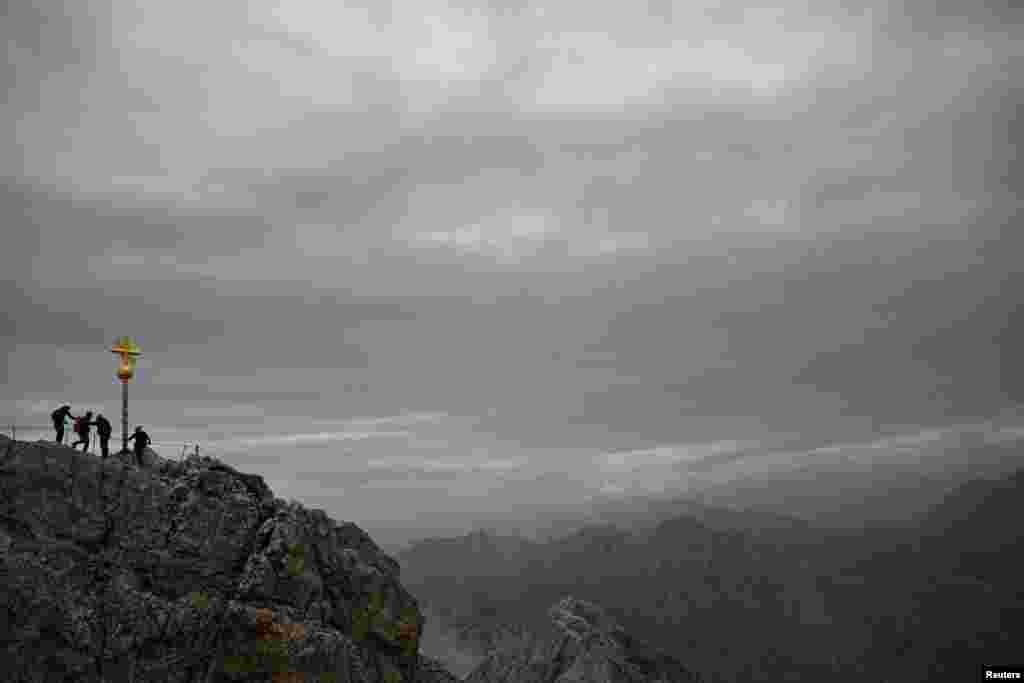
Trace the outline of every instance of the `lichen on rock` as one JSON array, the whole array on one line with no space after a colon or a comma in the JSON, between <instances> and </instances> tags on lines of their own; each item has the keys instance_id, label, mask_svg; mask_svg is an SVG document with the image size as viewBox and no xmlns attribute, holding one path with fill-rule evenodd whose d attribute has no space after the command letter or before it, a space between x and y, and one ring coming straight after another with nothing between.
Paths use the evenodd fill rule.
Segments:
<instances>
[{"instance_id":1,"label":"lichen on rock","mask_svg":"<svg viewBox=\"0 0 1024 683\"><path fill-rule=\"evenodd\" d=\"M333 521L323 512L276 499L261 477L243 473L216 459L191 457L179 462L157 459L140 469L111 458L107 461L49 442L25 443L0 437L0 634L6 681L13 683L69 682L84 683L226 683L230 681L302 680L378 683L397 674L406 683L451 680L417 651L424 620L417 602L398 581L398 567L357 524ZM363 639L353 638L353 615L372 601L381 607Z\"/></svg>"}]
</instances>

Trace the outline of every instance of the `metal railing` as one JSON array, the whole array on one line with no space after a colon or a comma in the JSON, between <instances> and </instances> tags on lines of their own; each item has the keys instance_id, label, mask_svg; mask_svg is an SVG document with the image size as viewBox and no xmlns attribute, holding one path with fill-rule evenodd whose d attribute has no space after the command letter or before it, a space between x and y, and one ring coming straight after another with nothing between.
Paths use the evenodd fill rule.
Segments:
<instances>
[{"instance_id":1,"label":"metal railing","mask_svg":"<svg viewBox=\"0 0 1024 683\"><path fill-rule=\"evenodd\" d=\"M6 420L3 424L4 432L13 440L31 441L38 440L54 441L55 437L54 425L20 424ZM197 457L202 453L208 455L215 455L199 441L195 440L187 441L176 441L154 440L149 444L152 448L168 449L179 452L179 459L183 459L187 455L191 453ZM94 429L90 429L90 441L86 448L85 452L90 453L99 448L99 439ZM64 444L70 446L78 436L70 426L65 429ZM115 435L111 437L111 442L120 442L120 435Z\"/></svg>"}]
</instances>

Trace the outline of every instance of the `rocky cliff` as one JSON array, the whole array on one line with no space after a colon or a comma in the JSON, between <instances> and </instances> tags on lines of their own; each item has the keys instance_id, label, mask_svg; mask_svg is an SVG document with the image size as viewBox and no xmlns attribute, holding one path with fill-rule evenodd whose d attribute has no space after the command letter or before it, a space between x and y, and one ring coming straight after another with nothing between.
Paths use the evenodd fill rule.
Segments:
<instances>
[{"instance_id":1,"label":"rocky cliff","mask_svg":"<svg viewBox=\"0 0 1024 683\"><path fill-rule=\"evenodd\" d=\"M424 621L417 602L399 582L399 567L356 524L331 520L324 512L275 498L261 477L245 474L211 458L191 458L179 463L160 459L141 470L115 459L106 461L48 442L25 443L0 437L0 654L6 668L3 679L12 683L226 683L230 681L306 681L320 683L449 683L458 679L418 652Z\"/></svg>"},{"instance_id":2,"label":"rocky cliff","mask_svg":"<svg viewBox=\"0 0 1024 683\"><path fill-rule=\"evenodd\" d=\"M685 683L700 681L699 677L668 656L631 637L596 605L568 596L551 608L549 614L555 627L552 637L539 639L525 636L518 644L509 644L487 658L465 679L465 683Z\"/></svg>"}]
</instances>

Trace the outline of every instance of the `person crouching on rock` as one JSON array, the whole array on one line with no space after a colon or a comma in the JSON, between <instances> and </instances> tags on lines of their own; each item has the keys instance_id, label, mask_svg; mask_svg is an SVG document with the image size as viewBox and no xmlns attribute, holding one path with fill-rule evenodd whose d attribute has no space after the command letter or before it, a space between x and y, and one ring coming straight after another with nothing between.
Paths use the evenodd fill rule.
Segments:
<instances>
[{"instance_id":1,"label":"person crouching on rock","mask_svg":"<svg viewBox=\"0 0 1024 683\"><path fill-rule=\"evenodd\" d=\"M76 448L79 444L83 444L83 453L88 450L90 438L90 429L93 424L91 420L92 416L92 411L87 411L84 415L77 420L75 424L75 431L79 438L71 447Z\"/></svg>"},{"instance_id":2,"label":"person crouching on rock","mask_svg":"<svg viewBox=\"0 0 1024 683\"><path fill-rule=\"evenodd\" d=\"M96 425L102 457L103 459L107 459L109 455L109 442L112 432L112 425L102 414L98 414L94 423Z\"/></svg>"},{"instance_id":3,"label":"person crouching on rock","mask_svg":"<svg viewBox=\"0 0 1024 683\"><path fill-rule=\"evenodd\" d=\"M63 405L53 412L51 416L56 435L55 437L56 443L63 444L65 425L66 421L71 417L71 407L68 405Z\"/></svg>"},{"instance_id":4,"label":"person crouching on rock","mask_svg":"<svg viewBox=\"0 0 1024 683\"><path fill-rule=\"evenodd\" d=\"M143 467L143 456L146 446L151 443L151 439L141 426L136 426L135 431L128 439L134 442L133 447L136 463L139 467Z\"/></svg>"}]
</instances>

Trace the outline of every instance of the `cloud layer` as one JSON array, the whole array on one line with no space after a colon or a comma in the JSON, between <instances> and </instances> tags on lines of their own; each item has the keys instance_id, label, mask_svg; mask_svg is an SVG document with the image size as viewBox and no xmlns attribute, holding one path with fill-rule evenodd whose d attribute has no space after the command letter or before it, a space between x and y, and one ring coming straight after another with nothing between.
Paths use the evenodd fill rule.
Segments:
<instances>
[{"instance_id":1,"label":"cloud layer","mask_svg":"<svg viewBox=\"0 0 1024 683\"><path fill-rule=\"evenodd\" d=\"M259 462L292 497L341 495L365 519L409 519L412 510L462 511L630 488L637 457L656 468L686 465L692 453L750 468L746 447L789 437L856 443L980 420L1024 401L1020 368L1021 317L1009 292L1021 290L1019 211L1020 12L1006 2L810 3L585 3L345 2L77 3L58 10L30 0L9 8L0 29L11 71L0 113L4 387L0 413L37 425L57 400L111 411L119 398L106 345L117 334L136 334L145 353L133 390L133 416L169 443L201 441ZM388 508L378 493L401 485L403 504ZM626 478L591 476L595 460ZM271 450L288 464L273 470Z\"/></svg>"}]
</instances>

